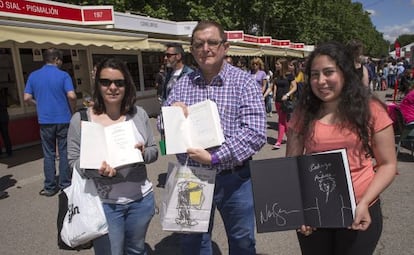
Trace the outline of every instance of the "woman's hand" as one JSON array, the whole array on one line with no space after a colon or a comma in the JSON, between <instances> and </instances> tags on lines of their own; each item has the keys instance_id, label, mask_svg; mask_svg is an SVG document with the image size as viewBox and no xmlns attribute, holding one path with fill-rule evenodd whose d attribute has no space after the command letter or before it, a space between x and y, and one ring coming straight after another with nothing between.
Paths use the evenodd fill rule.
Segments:
<instances>
[{"instance_id":1,"label":"woman's hand","mask_svg":"<svg viewBox=\"0 0 414 255\"><path fill-rule=\"evenodd\" d=\"M313 228L309 226L302 225L300 229L297 230L297 232L299 232L304 235L307 236L309 236L311 234L313 234L311 233L317 229L315 228Z\"/></svg>"},{"instance_id":2,"label":"woman's hand","mask_svg":"<svg viewBox=\"0 0 414 255\"><path fill-rule=\"evenodd\" d=\"M103 176L112 177L116 175L116 170L110 166L110 165L105 162L107 161L103 161L103 162L100 169L98 169L98 173Z\"/></svg>"},{"instance_id":3,"label":"woman's hand","mask_svg":"<svg viewBox=\"0 0 414 255\"><path fill-rule=\"evenodd\" d=\"M288 100L288 96L286 94L282 96L281 100L284 101Z\"/></svg>"},{"instance_id":4,"label":"woman's hand","mask_svg":"<svg viewBox=\"0 0 414 255\"><path fill-rule=\"evenodd\" d=\"M351 227L354 230L360 230L364 231L368 229L368 228L371 223L371 218L369 213L368 204L363 203L359 203L356 208L355 213L355 218L353 223Z\"/></svg>"},{"instance_id":5,"label":"woman's hand","mask_svg":"<svg viewBox=\"0 0 414 255\"><path fill-rule=\"evenodd\" d=\"M142 154L144 154L144 150L145 148L144 143L137 143L135 146L135 148L140 150Z\"/></svg>"}]
</instances>

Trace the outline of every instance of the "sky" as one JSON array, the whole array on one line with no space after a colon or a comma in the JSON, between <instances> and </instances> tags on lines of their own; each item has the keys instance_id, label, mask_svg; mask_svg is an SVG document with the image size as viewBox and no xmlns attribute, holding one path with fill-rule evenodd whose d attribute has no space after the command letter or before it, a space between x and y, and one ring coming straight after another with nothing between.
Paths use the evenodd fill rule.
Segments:
<instances>
[{"instance_id":1,"label":"sky","mask_svg":"<svg viewBox=\"0 0 414 255\"><path fill-rule=\"evenodd\" d=\"M379 32L383 33L385 39L393 43L397 37L402 34L414 34L414 0L351 0L354 2L358 2L362 3L365 10L371 14L371 19L373 24Z\"/></svg>"}]
</instances>

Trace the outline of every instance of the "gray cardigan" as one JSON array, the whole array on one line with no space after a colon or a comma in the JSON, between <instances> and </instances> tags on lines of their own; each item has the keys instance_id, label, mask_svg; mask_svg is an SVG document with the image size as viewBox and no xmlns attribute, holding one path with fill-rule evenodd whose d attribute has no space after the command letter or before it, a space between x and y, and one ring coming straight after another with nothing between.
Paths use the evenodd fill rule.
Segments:
<instances>
[{"instance_id":1,"label":"gray cardigan","mask_svg":"<svg viewBox=\"0 0 414 255\"><path fill-rule=\"evenodd\" d=\"M112 203L121 203L133 201L141 198L143 195L141 191L141 186L145 184L147 177L146 166L141 163L126 166L118 169L116 178L101 177L93 178L97 187L99 196L103 202ZM153 136L152 129L149 122L149 117L143 108L137 106L132 114L127 114L126 120L132 119L137 129L142 136L145 142L143 157L145 165L153 162L158 158L158 149ZM75 166L83 177L87 176L89 175L85 173L85 169L79 169L80 155L81 125L80 122L81 120L79 111L73 115L73 116L70 122L67 139L68 160L71 168ZM127 199L122 202L118 201L118 197L122 197ZM87 112L88 119L90 119L89 108ZM94 170L86 170L87 171L96 171Z\"/></svg>"}]
</instances>

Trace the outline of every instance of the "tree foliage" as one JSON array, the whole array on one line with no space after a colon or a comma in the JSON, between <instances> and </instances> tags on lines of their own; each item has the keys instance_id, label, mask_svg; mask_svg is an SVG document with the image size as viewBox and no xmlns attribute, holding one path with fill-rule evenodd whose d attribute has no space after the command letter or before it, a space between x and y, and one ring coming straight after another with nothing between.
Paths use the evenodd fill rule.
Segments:
<instances>
[{"instance_id":1,"label":"tree foliage","mask_svg":"<svg viewBox=\"0 0 414 255\"><path fill-rule=\"evenodd\" d=\"M390 44L383 39L383 34L377 31L370 18L369 13L363 10L362 4L348 0L274 0L270 1L260 0L191 0L142 0L138 1L116 0L68 0L63 2L81 5L113 5L115 10L120 12L129 11L157 18L178 21L186 21L191 20L196 21L206 19L217 21L223 25L226 30L242 30L249 34L262 35L269 35L277 39L289 39L294 42L302 42L306 44L317 44L325 41L334 40L340 41L345 43L351 39L359 39L365 46L365 54L377 57L386 56ZM401 46L407 40L413 41L411 37L407 38L402 36Z\"/></svg>"}]
</instances>

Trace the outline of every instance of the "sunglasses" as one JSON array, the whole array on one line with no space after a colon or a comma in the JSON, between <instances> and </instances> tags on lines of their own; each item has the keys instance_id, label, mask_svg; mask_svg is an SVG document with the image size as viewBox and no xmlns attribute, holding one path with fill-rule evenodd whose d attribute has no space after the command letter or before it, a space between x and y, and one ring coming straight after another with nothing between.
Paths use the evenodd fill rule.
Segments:
<instances>
[{"instance_id":1,"label":"sunglasses","mask_svg":"<svg viewBox=\"0 0 414 255\"><path fill-rule=\"evenodd\" d=\"M108 87L113 83L114 83L116 87L124 87L126 84L124 79L113 80L107 79L99 79L98 81L101 86Z\"/></svg>"},{"instance_id":2,"label":"sunglasses","mask_svg":"<svg viewBox=\"0 0 414 255\"><path fill-rule=\"evenodd\" d=\"M164 56L167 56L165 57L170 58L172 56L174 56L178 54L176 53L165 53Z\"/></svg>"},{"instance_id":3,"label":"sunglasses","mask_svg":"<svg viewBox=\"0 0 414 255\"><path fill-rule=\"evenodd\" d=\"M197 50L201 50L204 46L207 42L207 44L210 50L215 50L222 44L226 42L225 40L209 40L205 41L195 41L192 43L192 47Z\"/></svg>"}]
</instances>

